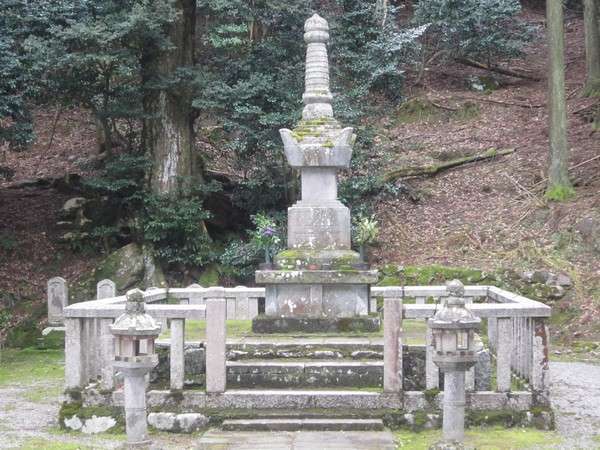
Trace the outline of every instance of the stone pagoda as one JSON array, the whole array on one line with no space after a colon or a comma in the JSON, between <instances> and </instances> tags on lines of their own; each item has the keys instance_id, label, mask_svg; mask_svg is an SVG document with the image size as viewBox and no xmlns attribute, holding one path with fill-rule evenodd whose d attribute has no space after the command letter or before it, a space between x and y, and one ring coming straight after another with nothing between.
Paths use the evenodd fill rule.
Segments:
<instances>
[{"instance_id":1,"label":"stone pagoda","mask_svg":"<svg viewBox=\"0 0 600 450\"><path fill-rule=\"evenodd\" d=\"M351 221L349 209L337 199L337 170L349 167L355 138L352 128L342 128L333 116L332 97L329 87L329 72L327 48L329 29L327 21L316 14L306 21L304 39L307 44L304 104L301 122L292 130L284 129L280 130L288 163L301 171L301 199L288 209L288 248L275 256L273 270L260 270L256 272L256 283L266 285L265 315L254 320L253 327L256 332L315 331L372 331L379 328L379 318L369 315L369 285L378 281L378 272L370 269L351 248Z\"/></svg>"}]
</instances>

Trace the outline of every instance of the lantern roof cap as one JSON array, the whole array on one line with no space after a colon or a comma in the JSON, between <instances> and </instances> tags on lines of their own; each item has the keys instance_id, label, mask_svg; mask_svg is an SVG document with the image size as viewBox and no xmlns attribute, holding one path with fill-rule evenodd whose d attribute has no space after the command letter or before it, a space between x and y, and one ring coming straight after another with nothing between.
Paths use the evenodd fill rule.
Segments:
<instances>
[{"instance_id":1,"label":"lantern roof cap","mask_svg":"<svg viewBox=\"0 0 600 450\"><path fill-rule=\"evenodd\" d=\"M139 289L133 289L126 293L126 302L125 313L118 317L110 327L111 333L117 335L136 337L156 337L160 334L161 327L150 315L145 312L145 304L143 291Z\"/></svg>"},{"instance_id":2,"label":"lantern roof cap","mask_svg":"<svg viewBox=\"0 0 600 450\"><path fill-rule=\"evenodd\" d=\"M453 280L445 284L448 295L441 309L428 321L430 328L463 329L479 328L481 319L474 316L470 310L465 307L464 286L459 280Z\"/></svg>"}]
</instances>

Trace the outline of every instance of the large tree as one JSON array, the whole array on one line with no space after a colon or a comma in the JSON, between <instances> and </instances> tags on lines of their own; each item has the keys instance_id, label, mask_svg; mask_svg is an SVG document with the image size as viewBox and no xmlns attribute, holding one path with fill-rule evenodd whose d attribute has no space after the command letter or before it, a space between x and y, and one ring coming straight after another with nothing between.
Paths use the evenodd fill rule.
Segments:
<instances>
[{"instance_id":1,"label":"large tree","mask_svg":"<svg viewBox=\"0 0 600 450\"><path fill-rule=\"evenodd\" d=\"M584 0L584 14L585 36L586 68L586 80L585 95L600 95L600 43L599 0Z\"/></svg>"},{"instance_id":2,"label":"large tree","mask_svg":"<svg viewBox=\"0 0 600 450\"><path fill-rule=\"evenodd\" d=\"M568 167L569 153L567 137L567 123L565 85L564 41L565 37L564 28L564 8L562 0L550 0L546 2L547 8L547 32L549 52L548 79L549 129L550 148L548 178L548 184L545 196L549 199L560 201L570 197L575 193L568 177Z\"/></svg>"},{"instance_id":3,"label":"large tree","mask_svg":"<svg viewBox=\"0 0 600 450\"><path fill-rule=\"evenodd\" d=\"M178 196L187 189L193 175L201 177L200 171L196 170L194 147L192 97L188 82L194 62L195 31L196 23L196 0L177 0L172 4L175 8L175 20L167 26L167 35L170 42L169 46L161 48L149 46L143 49L141 63L142 71L144 116L143 133L143 145L152 159L152 169L149 177L152 193Z\"/></svg>"}]
</instances>

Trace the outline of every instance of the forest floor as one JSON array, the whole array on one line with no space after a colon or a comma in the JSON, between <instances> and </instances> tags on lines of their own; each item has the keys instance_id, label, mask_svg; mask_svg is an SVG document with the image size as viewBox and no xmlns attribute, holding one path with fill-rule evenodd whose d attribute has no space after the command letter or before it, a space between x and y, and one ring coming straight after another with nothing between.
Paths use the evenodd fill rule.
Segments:
<instances>
[{"instance_id":1,"label":"forest floor","mask_svg":"<svg viewBox=\"0 0 600 450\"><path fill-rule=\"evenodd\" d=\"M516 270L542 269L568 273L576 287L554 309L568 322L559 324L564 338L600 340L600 257L577 231L582 219L589 219L593 226L600 227L600 159L592 159L600 154L600 139L580 112L594 102L581 96L585 72L582 17L569 17L567 21L567 85L571 176L576 184L577 198L563 203L549 203L542 197L548 150L545 67L546 47L542 31L530 46L525 57L508 63L510 68L542 77L541 82L495 75L500 87L490 92L474 92L467 87L467 78L474 76L490 76L488 72L456 64L435 66L425 73L420 87L408 81L405 94L411 107L400 107L377 119L378 133L371 160L384 173L398 167L436 163L460 156L476 154L489 149L516 149L510 155L454 168L431 177L418 177L402 181L423 198L415 203L405 196L378 199L375 209L381 228L380 245L372 251L374 264L430 265L435 263L492 270L502 267ZM13 310L15 321L26 311L16 300L27 298L43 306L47 278L58 275L71 280L95 265L101 255L76 252L57 241L61 232L56 226L61 205L72 195L24 184L27 180L54 179L70 174L85 176L93 173L97 156L93 120L84 110L47 107L37 111L35 117L37 140L30 150L18 153L8 152L0 153L0 165L14 171L10 179L0 179L0 300ZM527 18L538 24L543 22L543 12L527 11ZM219 160L207 163L219 166Z\"/></svg>"}]
</instances>

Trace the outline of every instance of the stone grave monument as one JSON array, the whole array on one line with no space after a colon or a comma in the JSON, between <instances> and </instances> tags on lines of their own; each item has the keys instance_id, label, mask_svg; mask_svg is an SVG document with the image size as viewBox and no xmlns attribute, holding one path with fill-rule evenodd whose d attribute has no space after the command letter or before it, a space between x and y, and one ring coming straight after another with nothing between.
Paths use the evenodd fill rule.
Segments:
<instances>
[{"instance_id":1,"label":"stone grave monument","mask_svg":"<svg viewBox=\"0 0 600 450\"><path fill-rule=\"evenodd\" d=\"M349 209L338 200L336 174L340 169L349 168L355 138L352 128L342 128L333 116L332 97L329 87L329 73L327 47L329 36L328 22L316 14L306 20L304 39L307 45L303 118L293 130L284 129L280 131L288 164L301 171L301 199L288 209L288 248L275 256L273 269L256 271L256 282L266 286L265 315L255 319L252 326L255 332L318 331L373 331L379 328L379 317L369 316L369 285L378 281L378 271L370 269L351 248L351 221Z\"/></svg>"}]
</instances>

